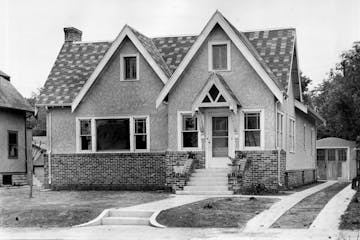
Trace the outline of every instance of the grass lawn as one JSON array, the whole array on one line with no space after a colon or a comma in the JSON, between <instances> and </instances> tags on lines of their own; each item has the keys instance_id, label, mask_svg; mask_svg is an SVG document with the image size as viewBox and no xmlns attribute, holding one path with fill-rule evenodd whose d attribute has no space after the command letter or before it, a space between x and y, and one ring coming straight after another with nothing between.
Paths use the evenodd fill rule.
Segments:
<instances>
[{"instance_id":1,"label":"grass lawn","mask_svg":"<svg viewBox=\"0 0 360 240\"><path fill-rule=\"evenodd\" d=\"M346 187L350 183L338 182L328 187L305 198L290 209L281 216L272 226L274 228L298 228L296 229L306 228L310 227L310 226L320 212L332 197L333 197L339 192Z\"/></svg>"},{"instance_id":2,"label":"grass lawn","mask_svg":"<svg viewBox=\"0 0 360 240\"><path fill-rule=\"evenodd\" d=\"M170 227L203 227L220 228L241 227L245 226L246 222L264 210L270 208L271 205L275 203L279 199L261 198L256 198L251 200L248 198L226 197L228 198L212 198L185 205L163 211L159 214L156 220L161 224Z\"/></svg>"},{"instance_id":3,"label":"grass lawn","mask_svg":"<svg viewBox=\"0 0 360 240\"><path fill-rule=\"evenodd\" d=\"M341 218L340 229L349 230L359 230L360 228L360 191L358 191L354 196L352 200L348 206L347 209Z\"/></svg>"},{"instance_id":4,"label":"grass lawn","mask_svg":"<svg viewBox=\"0 0 360 240\"><path fill-rule=\"evenodd\" d=\"M114 208L125 207L167 198L170 194L166 193L126 191L52 191L42 192L34 189L33 198L29 199L29 187L22 187L20 188L0 188L0 227L67 227L83 223L93 219L101 213L105 208Z\"/></svg>"}]
</instances>

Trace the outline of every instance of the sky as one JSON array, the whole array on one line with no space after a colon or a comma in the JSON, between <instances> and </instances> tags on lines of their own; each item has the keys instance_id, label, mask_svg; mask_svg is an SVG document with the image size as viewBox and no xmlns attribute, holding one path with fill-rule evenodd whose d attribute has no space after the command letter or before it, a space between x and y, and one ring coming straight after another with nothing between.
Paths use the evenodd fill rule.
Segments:
<instances>
[{"instance_id":1,"label":"sky","mask_svg":"<svg viewBox=\"0 0 360 240\"><path fill-rule=\"evenodd\" d=\"M43 86L64 41L63 27L73 26L83 31L83 41L114 40L124 25L128 24L146 35L150 37L173 35L199 34L212 15L217 9L235 26L241 31L292 27L296 28L299 65L302 72L313 80L313 87L320 83L339 60L342 52L351 48L354 41L360 41L360 0L354 0L150 0L19 0L0 0L0 69L11 76L11 81L24 97L30 97L32 92Z\"/></svg>"}]
</instances>

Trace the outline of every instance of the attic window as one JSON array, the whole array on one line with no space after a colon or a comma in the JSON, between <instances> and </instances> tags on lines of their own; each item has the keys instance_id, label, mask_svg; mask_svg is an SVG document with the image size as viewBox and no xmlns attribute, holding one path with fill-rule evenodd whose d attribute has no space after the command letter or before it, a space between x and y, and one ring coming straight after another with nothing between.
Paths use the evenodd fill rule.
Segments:
<instances>
[{"instance_id":1,"label":"attic window","mask_svg":"<svg viewBox=\"0 0 360 240\"><path fill-rule=\"evenodd\" d=\"M226 102L225 98L223 96L215 85L212 85L212 86L209 91L205 96L202 102L205 103L221 103Z\"/></svg>"},{"instance_id":2,"label":"attic window","mask_svg":"<svg viewBox=\"0 0 360 240\"><path fill-rule=\"evenodd\" d=\"M120 60L120 72L121 80L124 81L129 81L138 80L139 78L139 59L138 54L129 54L125 55L120 55L121 59Z\"/></svg>"},{"instance_id":3,"label":"attic window","mask_svg":"<svg viewBox=\"0 0 360 240\"><path fill-rule=\"evenodd\" d=\"M227 41L223 42L210 42L209 45L209 71L229 71L230 69L230 43Z\"/></svg>"}]
</instances>

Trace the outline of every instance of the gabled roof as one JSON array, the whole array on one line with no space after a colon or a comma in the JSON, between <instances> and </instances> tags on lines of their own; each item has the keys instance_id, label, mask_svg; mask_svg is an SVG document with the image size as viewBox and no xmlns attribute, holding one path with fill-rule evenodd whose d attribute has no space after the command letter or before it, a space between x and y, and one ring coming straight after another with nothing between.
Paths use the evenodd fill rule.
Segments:
<instances>
[{"instance_id":1,"label":"gabled roof","mask_svg":"<svg viewBox=\"0 0 360 240\"><path fill-rule=\"evenodd\" d=\"M120 34L114 41L102 42L65 42L62 47L46 82L37 105L58 106L72 106L76 99L75 105L77 106L90 87L95 78L101 71L101 67L100 62L110 50L115 51L116 44L122 44L118 41ZM293 28L258 31L240 32L224 18L226 22L241 41L256 59L262 68L278 88L287 90L291 72L291 61L293 54L296 35ZM197 36L194 35L150 38L136 30L126 25L123 30L126 28L143 50L153 64L160 76L162 72L162 80L165 84L178 68L194 44L201 35ZM93 80L90 78L93 74ZM218 12L213 15L221 13Z\"/></svg>"},{"instance_id":2,"label":"gabled roof","mask_svg":"<svg viewBox=\"0 0 360 240\"><path fill-rule=\"evenodd\" d=\"M309 106L304 104L297 100L295 100L295 104L294 102L295 107L304 113L311 116L312 117L317 121L323 124L326 124L326 121L319 113Z\"/></svg>"},{"instance_id":3,"label":"gabled roof","mask_svg":"<svg viewBox=\"0 0 360 240\"><path fill-rule=\"evenodd\" d=\"M0 77L2 77L6 79L6 80L10 80L10 76L8 75L4 72L0 70Z\"/></svg>"},{"instance_id":4,"label":"gabled roof","mask_svg":"<svg viewBox=\"0 0 360 240\"><path fill-rule=\"evenodd\" d=\"M34 110L31 106L16 89L8 80L2 77L0 77L0 108L5 108L18 110L30 112L34 112Z\"/></svg>"},{"instance_id":5,"label":"gabled roof","mask_svg":"<svg viewBox=\"0 0 360 240\"><path fill-rule=\"evenodd\" d=\"M208 22L197 39L184 58L169 80L161 91L156 101L156 107L158 107L166 97L182 74L190 62L202 45L214 27L218 25L222 28L234 44L257 73L259 76L278 100L282 103L283 102L284 88L281 86L263 61L259 54L254 54L255 51L251 45L244 36L231 25L229 23L218 10L215 13Z\"/></svg>"}]
</instances>

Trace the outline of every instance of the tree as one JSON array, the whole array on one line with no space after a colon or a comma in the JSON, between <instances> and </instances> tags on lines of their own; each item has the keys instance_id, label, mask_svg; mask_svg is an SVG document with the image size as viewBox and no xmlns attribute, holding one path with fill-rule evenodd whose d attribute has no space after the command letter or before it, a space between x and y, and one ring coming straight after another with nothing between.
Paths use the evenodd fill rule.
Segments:
<instances>
[{"instance_id":1,"label":"tree","mask_svg":"<svg viewBox=\"0 0 360 240\"><path fill-rule=\"evenodd\" d=\"M309 86L312 82L312 80L301 72L300 71L301 88L302 91L301 91L303 95L303 99L304 103L311 106L312 105L311 100L311 91L309 90Z\"/></svg>"},{"instance_id":2,"label":"tree","mask_svg":"<svg viewBox=\"0 0 360 240\"><path fill-rule=\"evenodd\" d=\"M31 116L28 118L27 119L27 125L33 129L33 135L35 136L39 136L46 135L46 112L44 108L38 108L38 110L37 117ZM27 98L27 100L34 109L35 107L35 105L38 100L40 95L41 89L37 89L34 93L33 91L30 98Z\"/></svg>"},{"instance_id":3,"label":"tree","mask_svg":"<svg viewBox=\"0 0 360 240\"><path fill-rule=\"evenodd\" d=\"M313 92L313 104L325 119L327 123L326 125L319 128L318 137L326 137L330 136L343 138L354 141L360 132L360 44L355 42L352 48L341 55L341 61L336 66L336 68L331 70L328 79L324 80Z\"/></svg>"}]
</instances>

